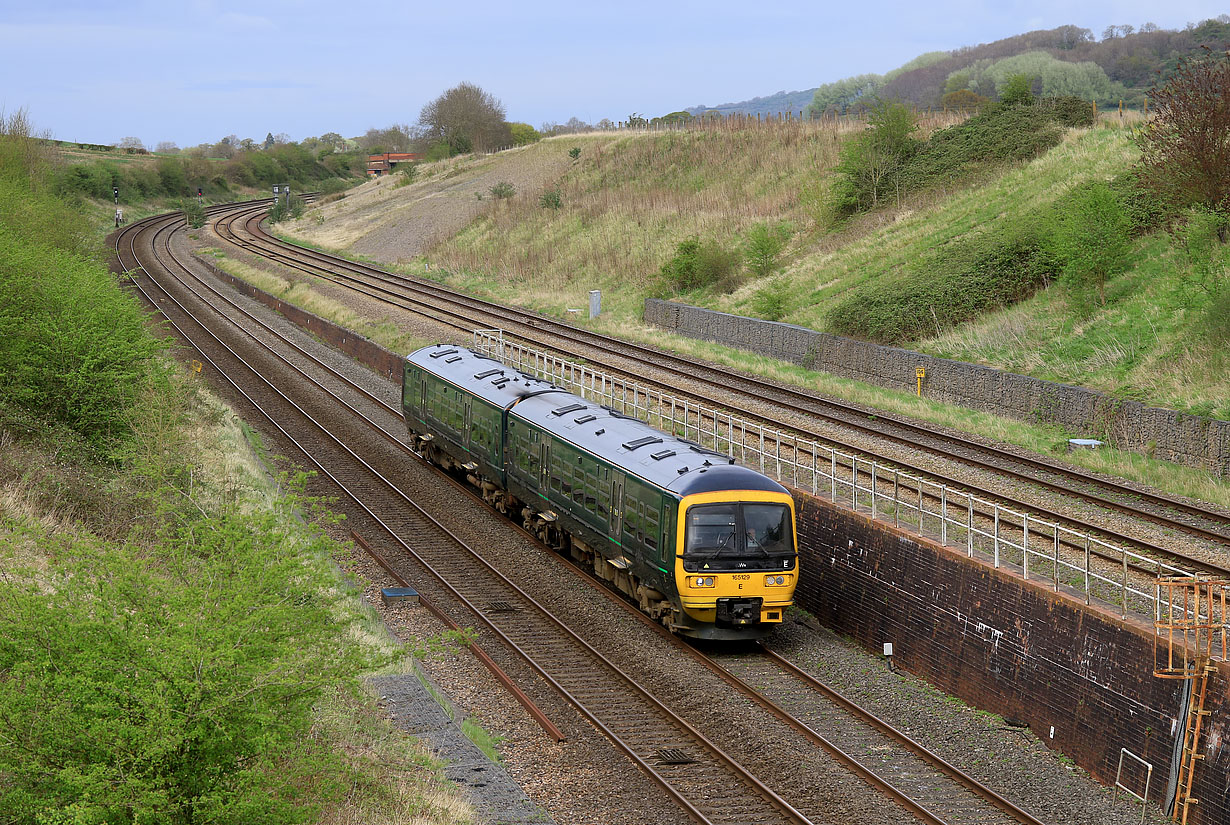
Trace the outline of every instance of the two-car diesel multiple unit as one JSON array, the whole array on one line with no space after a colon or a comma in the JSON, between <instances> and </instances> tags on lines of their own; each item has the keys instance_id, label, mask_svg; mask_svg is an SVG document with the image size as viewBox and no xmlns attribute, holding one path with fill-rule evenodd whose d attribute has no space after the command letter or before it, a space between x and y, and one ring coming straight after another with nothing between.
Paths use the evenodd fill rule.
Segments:
<instances>
[{"instance_id":1,"label":"two-car diesel multiple unit","mask_svg":"<svg viewBox=\"0 0 1230 825\"><path fill-rule=\"evenodd\" d=\"M460 471L498 511L516 516L546 544L584 564L639 603L642 610L679 634L710 639L738 639L762 636L785 616L798 576L793 501L787 489L756 471L735 464L731 458L683 440L460 347L436 344L410 354L403 365L403 414L414 445L421 454L446 469Z\"/></svg>"}]
</instances>

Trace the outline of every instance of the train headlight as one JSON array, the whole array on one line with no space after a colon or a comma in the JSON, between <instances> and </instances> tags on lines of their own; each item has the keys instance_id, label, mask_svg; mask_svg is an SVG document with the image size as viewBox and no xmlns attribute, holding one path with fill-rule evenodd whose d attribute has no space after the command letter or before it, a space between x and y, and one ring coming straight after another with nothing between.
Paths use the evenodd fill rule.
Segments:
<instances>
[{"instance_id":1,"label":"train headlight","mask_svg":"<svg viewBox=\"0 0 1230 825\"><path fill-rule=\"evenodd\" d=\"M698 577L691 578L691 585L698 588L705 587L713 587L715 583L714 577L711 576L707 577Z\"/></svg>"},{"instance_id":2,"label":"train headlight","mask_svg":"<svg viewBox=\"0 0 1230 825\"><path fill-rule=\"evenodd\" d=\"M779 575L769 575L765 577L765 586L784 586L787 582L787 577Z\"/></svg>"}]
</instances>

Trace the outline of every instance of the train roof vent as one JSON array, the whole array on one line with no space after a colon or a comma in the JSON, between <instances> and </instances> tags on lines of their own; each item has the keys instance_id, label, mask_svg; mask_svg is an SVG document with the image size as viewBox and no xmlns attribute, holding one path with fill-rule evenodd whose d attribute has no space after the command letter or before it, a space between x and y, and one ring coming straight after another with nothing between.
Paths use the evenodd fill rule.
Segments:
<instances>
[{"instance_id":1,"label":"train roof vent","mask_svg":"<svg viewBox=\"0 0 1230 825\"><path fill-rule=\"evenodd\" d=\"M458 361L463 360L463 356L457 355L446 359L446 363L454 363Z\"/></svg>"},{"instance_id":2,"label":"train roof vent","mask_svg":"<svg viewBox=\"0 0 1230 825\"><path fill-rule=\"evenodd\" d=\"M662 443L664 439L654 436L647 436L635 440L623 443L622 446L625 450L633 451L649 444Z\"/></svg>"},{"instance_id":3,"label":"train roof vent","mask_svg":"<svg viewBox=\"0 0 1230 825\"><path fill-rule=\"evenodd\" d=\"M585 404L569 404L552 411L551 415L559 416L585 409Z\"/></svg>"},{"instance_id":4,"label":"train roof vent","mask_svg":"<svg viewBox=\"0 0 1230 825\"><path fill-rule=\"evenodd\" d=\"M499 389L503 389L509 382L509 379L505 376L496 379L491 382L493 385Z\"/></svg>"},{"instance_id":5,"label":"train roof vent","mask_svg":"<svg viewBox=\"0 0 1230 825\"><path fill-rule=\"evenodd\" d=\"M579 417L574 420L576 424L583 424L594 420L598 417L591 414L587 414Z\"/></svg>"},{"instance_id":6,"label":"train roof vent","mask_svg":"<svg viewBox=\"0 0 1230 825\"><path fill-rule=\"evenodd\" d=\"M595 432L595 436L600 436L604 434L605 432L605 428L601 428L596 431Z\"/></svg>"},{"instance_id":7,"label":"train roof vent","mask_svg":"<svg viewBox=\"0 0 1230 825\"><path fill-rule=\"evenodd\" d=\"M503 374L503 370L498 368L494 369L490 369L473 375L475 379L481 380L497 374Z\"/></svg>"},{"instance_id":8,"label":"train roof vent","mask_svg":"<svg viewBox=\"0 0 1230 825\"><path fill-rule=\"evenodd\" d=\"M458 350L454 348L444 350L432 353L428 356L434 359L442 357L456 354Z\"/></svg>"},{"instance_id":9,"label":"train roof vent","mask_svg":"<svg viewBox=\"0 0 1230 825\"><path fill-rule=\"evenodd\" d=\"M651 454L651 458L659 461L676 455L676 451L668 449Z\"/></svg>"}]
</instances>

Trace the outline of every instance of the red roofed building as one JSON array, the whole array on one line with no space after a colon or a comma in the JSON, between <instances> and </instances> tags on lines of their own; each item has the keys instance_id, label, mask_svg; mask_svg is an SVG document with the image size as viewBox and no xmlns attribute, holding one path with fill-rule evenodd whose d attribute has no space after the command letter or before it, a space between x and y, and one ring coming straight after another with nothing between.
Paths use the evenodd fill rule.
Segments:
<instances>
[{"instance_id":1,"label":"red roofed building","mask_svg":"<svg viewBox=\"0 0 1230 825\"><path fill-rule=\"evenodd\" d=\"M423 153L385 153L370 155L367 165L367 174L371 177L377 177L392 172L398 163L419 161L423 159Z\"/></svg>"}]
</instances>

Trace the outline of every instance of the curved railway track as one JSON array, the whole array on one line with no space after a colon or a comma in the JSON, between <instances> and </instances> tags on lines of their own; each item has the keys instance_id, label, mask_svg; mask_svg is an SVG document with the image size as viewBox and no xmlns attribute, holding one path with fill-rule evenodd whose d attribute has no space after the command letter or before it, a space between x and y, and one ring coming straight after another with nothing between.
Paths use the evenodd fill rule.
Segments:
<instances>
[{"instance_id":1,"label":"curved railway track","mask_svg":"<svg viewBox=\"0 0 1230 825\"><path fill-rule=\"evenodd\" d=\"M696 729L677 716L563 624L437 520L416 505L322 421L342 415L379 436L392 451L411 453L401 440L310 374L322 372L343 385L343 393L395 420L400 411L320 361L207 284L190 285L191 272L175 259L169 237L180 224L178 219L151 219L116 236L117 253L127 269L144 272L149 284L136 283L148 300L168 317L178 334L198 351L211 368L342 491L381 530L475 617L567 699L699 822L804 822L808 820ZM912 786L926 787L930 793L903 792L849 753L868 746L867 733L841 732L847 741L839 746L818 732L813 709L807 722L734 676L732 670L749 667L746 654L736 666L718 665L674 639L730 683L927 823L1016 822L1040 825L1037 820L859 709L863 724L904 745L902 753L928 756L932 776L896 761L888 772L912 777ZM785 691L806 706L815 704L816 691L829 691L818 681L766 650L754 655L762 667L758 678L767 678L765 668L806 688ZM391 525L364 503L373 484L399 499L401 518L411 513L411 524ZM291 377L290 386L306 387L319 406L296 403L266 378L254 355ZM216 314L244 344L226 343L184 305L190 300L201 305L198 313ZM141 263L136 244L148 233L154 257L147 259L160 274L157 279ZM276 352L270 340L312 366L308 370ZM421 538L413 548L399 538L408 529ZM648 625L670 636L620 599L612 597ZM712 798L714 782L724 789L719 801ZM732 801L729 792L741 791L747 802ZM304 443L302 431L311 432L316 444ZM952 787L943 787L934 777L953 779ZM289 415L299 417L299 425L287 424ZM541 548L561 565L573 566ZM475 577L476 564L488 575ZM685 754L683 761L662 754Z\"/></svg>"},{"instance_id":2,"label":"curved railway track","mask_svg":"<svg viewBox=\"0 0 1230 825\"><path fill-rule=\"evenodd\" d=\"M759 401L768 401L865 434L929 452L1143 520L1220 545L1230 542L1230 516L1168 496L1139 490L1045 460L986 445L972 439L937 432L894 416L876 413L763 380L739 375L662 351L589 332L537 314L461 295L431 282L425 282L280 241L267 235L260 227L262 208L240 208L221 217L215 225L219 235L242 248L313 276L327 279L381 301L431 317L464 333L477 326L506 327L510 319L521 325L515 335L539 347L560 347L547 338L548 333L572 347L619 359L637 358L659 370L669 370L683 382L701 382L716 392L712 395L688 393L700 401L729 410L731 391ZM801 431L797 425L755 411L742 411L785 432L794 432L926 477L943 479L936 473L821 434ZM1104 526L1097 530L1110 539L1205 572L1226 573L1228 568ZM1059 512L962 481L956 485L980 496L999 501L1060 524L1084 528L1088 526ZM236 220L243 224L242 232L234 229Z\"/></svg>"}]
</instances>

